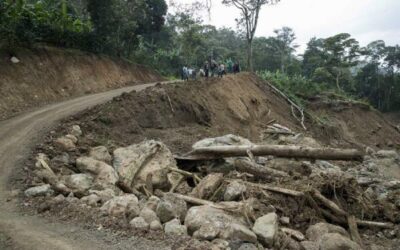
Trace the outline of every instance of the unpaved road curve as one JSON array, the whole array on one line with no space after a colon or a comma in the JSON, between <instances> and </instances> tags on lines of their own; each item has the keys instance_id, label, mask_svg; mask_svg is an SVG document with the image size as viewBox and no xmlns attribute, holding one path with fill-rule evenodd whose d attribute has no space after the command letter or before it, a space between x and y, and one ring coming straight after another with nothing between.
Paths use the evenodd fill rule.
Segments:
<instances>
[{"instance_id":1,"label":"unpaved road curve","mask_svg":"<svg viewBox=\"0 0 400 250\"><path fill-rule=\"evenodd\" d=\"M21 214L16 207L15 200L6 202L10 195L9 179L16 171L20 171L21 164L35 144L46 131L59 120L92 106L105 102L122 93L134 90L139 91L157 83L150 83L141 85L132 86L101 93L86 96L43 107L35 111L17 116L11 119L0 122L0 249L41 249L57 249L61 250L68 249L160 249L168 247L161 242L151 241L132 237L118 240L109 232L85 230L79 226L65 224L50 221L44 218Z\"/></svg>"}]
</instances>

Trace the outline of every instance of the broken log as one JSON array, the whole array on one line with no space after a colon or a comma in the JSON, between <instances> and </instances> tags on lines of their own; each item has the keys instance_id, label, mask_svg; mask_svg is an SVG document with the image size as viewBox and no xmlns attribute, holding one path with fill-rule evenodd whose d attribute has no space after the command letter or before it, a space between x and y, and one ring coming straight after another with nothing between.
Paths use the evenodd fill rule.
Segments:
<instances>
[{"instance_id":1,"label":"broken log","mask_svg":"<svg viewBox=\"0 0 400 250\"><path fill-rule=\"evenodd\" d=\"M359 244L364 250L364 246L361 238L358 231L357 224L355 216L351 215L350 214L347 218L350 235L352 240Z\"/></svg>"},{"instance_id":2,"label":"broken log","mask_svg":"<svg viewBox=\"0 0 400 250\"><path fill-rule=\"evenodd\" d=\"M337 204L331 201L324 196L317 190L314 189L312 192L312 196L322 203L325 206L337 214L341 216L346 216L347 214L344 210L340 208Z\"/></svg>"},{"instance_id":3,"label":"broken log","mask_svg":"<svg viewBox=\"0 0 400 250\"><path fill-rule=\"evenodd\" d=\"M312 194L312 195L333 212L336 214L331 214L330 212L323 209L320 209L324 216L337 223L344 225L348 225L348 221L346 219L349 215L347 212L342 209L337 205L336 204L325 197L318 191L313 189ZM368 221L357 219L355 219L357 226L384 228L389 229L393 228L393 224L392 223L382 222Z\"/></svg>"},{"instance_id":4,"label":"broken log","mask_svg":"<svg viewBox=\"0 0 400 250\"><path fill-rule=\"evenodd\" d=\"M245 172L260 177L271 177L269 176L278 177L288 177L289 175L285 172L273 169L250 161L244 158L237 158L239 159L235 159L234 164L235 169L240 172Z\"/></svg>"},{"instance_id":5,"label":"broken log","mask_svg":"<svg viewBox=\"0 0 400 250\"><path fill-rule=\"evenodd\" d=\"M364 154L356 149L323 148L317 148L288 145L255 145L251 146L220 146L200 147L195 149L183 157L181 159L192 160L209 160L230 157L243 157L247 156L249 151L255 156L260 156L271 155L279 157L312 159L331 160L362 160Z\"/></svg>"},{"instance_id":6,"label":"broken log","mask_svg":"<svg viewBox=\"0 0 400 250\"><path fill-rule=\"evenodd\" d=\"M233 180L229 179L224 181L228 182L237 181L249 186L260 188L269 191L279 193L287 195L296 197L300 197L304 195L304 193L302 192L297 191L283 188L271 186L264 184L258 184L250 182L246 182L241 180Z\"/></svg>"}]
</instances>

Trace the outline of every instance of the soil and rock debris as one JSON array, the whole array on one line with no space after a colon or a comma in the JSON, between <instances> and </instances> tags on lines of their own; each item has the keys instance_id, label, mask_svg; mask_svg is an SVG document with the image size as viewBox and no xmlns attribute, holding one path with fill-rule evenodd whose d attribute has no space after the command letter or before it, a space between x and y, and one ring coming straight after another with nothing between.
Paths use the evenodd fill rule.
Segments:
<instances>
[{"instance_id":1,"label":"soil and rock debris","mask_svg":"<svg viewBox=\"0 0 400 250\"><path fill-rule=\"evenodd\" d=\"M154 87L141 92L126 93L107 103L83 112L64 121L48 135L27 164L22 204L35 212L52 218L83 223L98 230L112 229L128 237L133 234L152 239L164 239L172 249L388 249L398 249L400 245L400 155L396 149L400 137L396 129L378 115L369 115L370 128L360 119L348 120L349 115L360 117L376 112L341 103L342 108L332 110L328 107L320 108L335 114L335 121L342 124L334 130L307 117L306 124L310 131L304 131L298 120L293 117L290 105L253 74L242 74L225 78ZM375 135L368 140L369 132ZM374 130L378 123L381 129Z\"/></svg>"}]
</instances>

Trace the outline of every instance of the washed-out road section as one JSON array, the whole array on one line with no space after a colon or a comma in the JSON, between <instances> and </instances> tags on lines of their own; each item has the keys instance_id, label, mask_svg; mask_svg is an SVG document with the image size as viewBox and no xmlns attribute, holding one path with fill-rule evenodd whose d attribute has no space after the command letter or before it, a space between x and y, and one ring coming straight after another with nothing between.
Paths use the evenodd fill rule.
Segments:
<instances>
[{"instance_id":1,"label":"washed-out road section","mask_svg":"<svg viewBox=\"0 0 400 250\"><path fill-rule=\"evenodd\" d=\"M0 249L26 249L33 250L56 249L60 250L69 249L161 249L168 247L161 242L147 240L133 236L129 238L114 237L112 233L101 230L85 230L81 226L55 222L49 219L34 216L21 213L16 205L18 200L9 200L12 188L10 184L11 177L17 173L21 173L22 164L35 145L46 132L61 119L67 117L85 109L105 102L125 92L140 91L157 83L144 84L117 89L106 92L89 95L46 106L4 121L0 121ZM164 84L171 82L160 82Z\"/></svg>"}]
</instances>

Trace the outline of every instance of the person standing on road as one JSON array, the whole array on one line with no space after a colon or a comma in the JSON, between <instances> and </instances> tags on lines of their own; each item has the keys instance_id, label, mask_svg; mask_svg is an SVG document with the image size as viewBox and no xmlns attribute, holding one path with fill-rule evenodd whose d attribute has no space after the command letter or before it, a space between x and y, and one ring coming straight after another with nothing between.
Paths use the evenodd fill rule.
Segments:
<instances>
[{"instance_id":1,"label":"person standing on road","mask_svg":"<svg viewBox=\"0 0 400 250\"><path fill-rule=\"evenodd\" d=\"M225 73L226 75L225 66L222 62L222 64L220 64L218 71L218 77L222 78Z\"/></svg>"},{"instance_id":2,"label":"person standing on road","mask_svg":"<svg viewBox=\"0 0 400 250\"><path fill-rule=\"evenodd\" d=\"M210 70L209 64L206 60L204 66L205 77L208 78L209 76L209 68Z\"/></svg>"}]
</instances>

